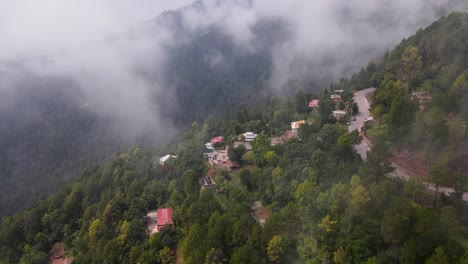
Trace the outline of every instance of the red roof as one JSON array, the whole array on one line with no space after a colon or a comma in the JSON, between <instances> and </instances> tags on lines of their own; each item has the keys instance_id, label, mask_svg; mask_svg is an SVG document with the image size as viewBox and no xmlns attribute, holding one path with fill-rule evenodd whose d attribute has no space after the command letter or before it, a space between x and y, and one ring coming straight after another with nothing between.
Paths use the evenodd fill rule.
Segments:
<instances>
[{"instance_id":1,"label":"red roof","mask_svg":"<svg viewBox=\"0 0 468 264\"><path fill-rule=\"evenodd\" d=\"M218 137L213 138L211 141L212 144L221 143L223 141L223 137L222 136L218 136Z\"/></svg>"},{"instance_id":2,"label":"red roof","mask_svg":"<svg viewBox=\"0 0 468 264\"><path fill-rule=\"evenodd\" d=\"M174 224L172 217L173 215L173 209L171 208L163 208L157 210L157 231L160 231L164 226L169 225L173 226Z\"/></svg>"},{"instance_id":3,"label":"red roof","mask_svg":"<svg viewBox=\"0 0 468 264\"><path fill-rule=\"evenodd\" d=\"M308 106L312 108L318 108L319 106L320 100L316 99L315 99L311 101L310 101Z\"/></svg>"}]
</instances>

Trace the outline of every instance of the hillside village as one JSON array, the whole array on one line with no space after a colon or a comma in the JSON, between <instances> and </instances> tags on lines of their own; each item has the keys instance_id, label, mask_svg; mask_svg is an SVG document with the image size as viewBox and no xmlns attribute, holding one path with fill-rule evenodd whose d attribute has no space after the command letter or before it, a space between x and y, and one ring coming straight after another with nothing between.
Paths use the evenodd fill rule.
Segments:
<instances>
[{"instance_id":1,"label":"hillside village","mask_svg":"<svg viewBox=\"0 0 468 264\"><path fill-rule=\"evenodd\" d=\"M68 185L27 211L2 219L0 231L0 263L108 263L186 263L190 264L207 263L253 264L278 263L401 263L434 264L466 263L468 259L468 223L464 166L468 141L466 134L468 65L466 60L442 59L449 56L450 45L467 46L460 37L466 28L468 16L454 13L403 41L377 64L371 63L349 79L343 79L318 93L299 91L290 96L268 98L263 107L247 106L234 113L193 123L178 135L176 140L158 148L137 145L116 154L109 160L85 169L75 183ZM394 165L394 155L406 152L429 163L427 174L414 176ZM432 60L425 60L425 54L431 54Z\"/></svg>"},{"instance_id":2,"label":"hillside village","mask_svg":"<svg viewBox=\"0 0 468 264\"><path fill-rule=\"evenodd\" d=\"M253 155L254 142L258 135L253 132L244 132L236 138L230 138L231 142L227 142L225 136L217 136L213 138L208 142L204 144L205 150L204 156L206 160L209 170L204 176L199 178L199 183L202 189L206 189L216 193L221 192L216 183L215 178L219 177L221 171L226 171L233 175L239 170L244 167L237 161L231 160L229 153L229 147L236 149L243 148L243 157ZM355 128L364 137L362 142L357 142L355 148L364 148L363 152L358 152L365 161L367 155L365 152L370 151L371 144L367 135L366 130L372 127L373 119L369 111L359 112L359 108L367 110L374 88L370 88L363 94L364 100L359 100L356 105L354 100L346 101L342 99L341 95L345 90L337 90L329 97L335 104L336 110L330 111L330 117L338 122L346 122L351 133ZM290 122L290 128L285 131L282 135L271 137L270 144L272 147L284 143L292 139L300 139L299 135L299 131L302 125L307 125L308 121L304 119ZM263 206L261 201L253 201L251 205L251 216L263 227L266 223L271 212ZM423 111L431 101L431 96L426 92L412 92L412 100L417 100ZM312 99L307 104L311 115L320 108L320 99ZM167 155L159 159L165 161L171 158L176 158L177 156L171 155ZM252 162L247 162L246 167L252 167ZM358 121L355 116L360 116ZM450 195L450 191L445 194ZM165 164L160 162L161 166ZM150 226L147 227L151 230Z\"/></svg>"},{"instance_id":3,"label":"hillside village","mask_svg":"<svg viewBox=\"0 0 468 264\"><path fill-rule=\"evenodd\" d=\"M248 198L249 204L249 216L263 228L268 227L269 219L275 211L275 207L268 203L268 199L263 198L252 192L253 185L251 171L262 169L263 163L277 162L277 150L264 152L261 163L256 158L260 144L266 144L259 148L276 149L280 148L285 144L295 144L307 139L307 132L317 121L320 115L325 116L331 125L337 128L348 125L349 133L356 129L363 137L364 141L359 137L349 142L364 161L367 157L367 153L371 148L372 144L367 133L373 126L373 119L369 110L370 95L375 89L371 88L364 93L359 92L360 99L355 102L353 97L345 99L340 95L346 91L342 90L335 90L333 94L329 95L325 92L320 99L314 99L306 100L304 104L307 108L301 115L295 115L304 119L287 121L288 127L282 132L266 135L269 131L256 130L257 133L250 131L244 132L237 135L227 134L219 134L203 144L203 155L205 171L197 176L198 187L202 193L208 191L221 201L225 200L224 196L235 188L240 188ZM153 208L141 219L146 225L146 239L150 239L154 235L166 237L169 241L169 255L177 258L181 254L185 254L178 249L181 245L175 242L175 234L180 232L178 224L177 208L163 207ZM183 155L168 154L156 159L153 164L153 170L172 172ZM71 263L74 258L66 257L63 243L54 250L50 254L50 263ZM432 99L428 92L413 92L411 98L418 103L421 110L426 110ZM450 196L452 191L445 191L446 195ZM317 137L318 143L322 140L321 136ZM326 115L319 111L328 111ZM363 109L362 113L359 109Z\"/></svg>"}]
</instances>

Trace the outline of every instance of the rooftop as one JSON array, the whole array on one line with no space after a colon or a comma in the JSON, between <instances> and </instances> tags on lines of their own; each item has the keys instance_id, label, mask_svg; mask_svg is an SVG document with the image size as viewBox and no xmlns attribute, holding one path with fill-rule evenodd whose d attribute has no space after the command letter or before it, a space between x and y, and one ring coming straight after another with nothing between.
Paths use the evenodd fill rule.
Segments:
<instances>
[{"instance_id":1,"label":"rooftop","mask_svg":"<svg viewBox=\"0 0 468 264\"><path fill-rule=\"evenodd\" d=\"M308 107L313 108L318 108L320 103L320 100L316 99L312 100L309 102L309 103Z\"/></svg>"},{"instance_id":2,"label":"rooftop","mask_svg":"<svg viewBox=\"0 0 468 264\"><path fill-rule=\"evenodd\" d=\"M205 176L201 179L200 184L203 186L201 187L209 188L214 187L216 186L216 182L214 180L212 176L208 175L206 176Z\"/></svg>"},{"instance_id":3,"label":"rooftop","mask_svg":"<svg viewBox=\"0 0 468 264\"><path fill-rule=\"evenodd\" d=\"M333 115L346 115L347 112L343 110L335 110L334 112L333 110Z\"/></svg>"},{"instance_id":4,"label":"rooftop","mask_svg":"<svg viewBox=\"0 0 468 264\"><path fill-rule=\"evenodd\" d=\"M162 165L164 165L166 161L170 159L171 158L177 158L177 156L171 155L166 155L164 156L159 159L159 163Z\"/></svg>"},{"instance_id":5,"label":"rooftop","mask_svg":"<svg viewBox=\"0 0 468 264\"><path fill-rule=\"evenodd\" d=\"M218 143L222 143L224 138L221 136L217 136L219 137L216 137L212 139L211 138L211 143L214 144Z\"/></svg>"},{"instance_id":6,"label":"rooftop","mask_svg":"<svg viewBox=\"0 0 468 264\"><path fill-rule=\"evenodd\" d=\"M304 120L298 120L300 121L291 122L291 127L293 130L298 129L301 125L305 124L306 121Z\"/></svg>"},{"instance_id":7,"label":"rooftop","mask_svg":"<svg viewBox=\"0 0 468 264\"><path fill-rule=\"evenodd\" d=\"M169 225L173 226L174 224L172 217L173 215L173 209L171 208L163 208L157 210L157 231L160 231L164 226Z\"/></svg>"}]
</instances>

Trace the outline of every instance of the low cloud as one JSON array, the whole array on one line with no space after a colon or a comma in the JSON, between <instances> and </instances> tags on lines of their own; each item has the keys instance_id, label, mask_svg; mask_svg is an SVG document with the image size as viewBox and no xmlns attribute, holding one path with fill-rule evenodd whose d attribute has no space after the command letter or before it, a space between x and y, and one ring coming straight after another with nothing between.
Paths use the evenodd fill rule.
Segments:
<instances>
[{"instance_id":1,"label":"low cloud","mask_svg":"<svg viewBox=\"0 0 468 264\"><path fill-rule=\"evenodd\" d=\"M153 99L161 95L171 99L170 89L163 74L168 55L166 48L184 37L176 36L170 28L158 26L154 23L139 24L143 21L149 21L165 10L174 9L190 4L189 0L154 1L146 0L133 1L129 0L42 0L12 0L0 2L0 34L2 41L0 52L0 92L14 90L14 80L26 78L9 66L13 63L18 63L38 76L57 76L69 78L78 84L85 96L82 103L100 115L114 119L118 127L130 137L150 131L160 135L171 126L171 121L160 115L158 105ZM272 60L270 86L278 90L287 89L290 82L296 80L332 80L352 73L396 44L404 37L427 25L448 11L461 9L462 1L442 0L398 0L389 2L382 0L319 0L315 1L297 0L280 1L262 0L202 0L180 12L184 29L195 32L215 25L231 38L234 44L247 54L257 52L255 25L265 19L278 19L285 22L289 37L276 42L270 47ZM204 58L213 67L229 67L222 52L215 50Z\"/></svg>"},{"instance_id":2,"label":"low cloud","mask_svg":"<svg viewBox=\"0 0 468 264\"><path fill-rule=\"evenodd\" d=\"M159 1L141 0L137 3L129 0L104 0L100 1L88 0L46 0L42 1L28 0L16 0L0 2L0 35L2 39L2 48L0 52L0 92L3 92L3 108L7 107L7 102L13 96L18 80L30 78L31 74L36 76L66 78L79 86L84 96L77 97L81 105L93 111L104 118L113 120L116 129L125 138L135 138L149 131L157 135L167 134L167 130L171 128L171 122L158 114L158 110L151 100L166 89L164 79L158 75L162 70L166 56L164 46L173 41L172 33L160 27L140 27L141 22L155 18L162 11L178 8L190 2L186 0L170 1ZM145 72L151 72L151 79L145 76ZM41 85L37 85L34 89L41 89ZM14 69L13 64L22 70ZM151 34L147 34L146 30L151 30ZM132 27L140 28L133 31Z\"/></svg>"},{"instance_id":3,"label":"low cloud","mask_svg":"<svg viewBox=\"0 0 468 264\"><path fill-rule=\"evenodd\" d=\"M263 19L273 19L277 18L287 22L290 33L290 38L284 40L272 48L272 56L273 60L271 86L277 89L287 89L288 82L295 80L315 80L326 79L330 80L349 75L366 65L368 61L379 57L403 38L412 34L420 28L428 25L450 11L460 11L468 6L464 1L442 0L416 0L412 1L400 0L393 1L377 0L373 1L363 0L319 0L315 1L297 0L280 1L262 0L233 0L229 1L209 0L199 1L201 7L187 10L184 15L185 23L188 28L199 29L211 24L215 24L224 30L227 35L232 37L235 43L249 51L253 51L255 34L252 30L253 26Z\"/></svg>"}]
</instances>

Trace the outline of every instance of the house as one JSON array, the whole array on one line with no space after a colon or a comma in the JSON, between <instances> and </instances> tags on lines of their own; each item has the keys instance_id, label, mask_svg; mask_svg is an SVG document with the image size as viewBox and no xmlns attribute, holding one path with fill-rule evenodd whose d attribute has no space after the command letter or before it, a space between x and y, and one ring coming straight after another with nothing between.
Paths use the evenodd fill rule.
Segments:
<instances>
[{"instance_id":1,"label":"house","mask_svg":"<svg viewBox=\"0 0 468 264\"><path fill-rule=\"evenodd\" d=\"M229 160L226 164L226 167L228 171L230 171L237 170L240 166L241 165L237 162L233 162Z\"/></svg>"},{"instance_id":2,"label":"house","mask_svg":"<svg viewBox=\"0 0 468 264\"><path fill-rule=\"evenodd\" d=\"M306 121L304 120L298 120L300 121L291 122L291 126L292 130L293 133L297 133L298 130L300 126L306 123Z\"/></svg>"},{"instance_id":3,"label":"house","mask_svg":"<svg viewBox=\"0 0 468 264\"><path fill-rule=\"evenodd\" d=\"M213 152L215 150L213 146L210 142L209 142L205 144L205 149L206 147L207 152Z\"/></svg>"},{"instance_id":4,"label":"house","mask_svg":"<svg viewBox=\"0 0 468 264\"><path fill-rule=\"evenodd\" d=\"M224 138L221 136L217 136L219 137L216 137L212 139L210 140L212 141L210 141L212 145L219 144L223 142Z\"/></svg>"},{"instance_id":5,"label":"house","mask_svg":"<svg viewBox=\"0 0 468 264\"><path fill-rule=\"evenodd\" d=\"M159 160L160 165L164 165L166 161L172 158L177 158L177 156L171 155L166 155L162 157Z\"/></svg>"},{"instance_id":6,"label":"house","mask_svg":"<svg viewBox=\"0 0 468 264\"><path fill-rule=\"evenodd\" d=\"M240 146L241 145L243 145L247 151L252 150L253 148L252 144L251 142L243 141L234 141L233 143L233 147L236 148Z\"/></svg>"},{"instance_id":7,"label":"house","mask_svg":"<svg viewBox=\"0 0 468 264\"><path fill-rule=\"evenodd\" d=\"M258 135L252 132L247 132L243 134L245 141L249 142L253 142L254 140L257 136Z\"/></svg>"},{"instance_id":8,"label":"house","mask_svg":"<svg viewBox=\"0 0 468 264\"><path fill-rule=\"evenodd\" d=\"M216 150L211 153L207 153L208 159L210 166L221 165L226 165L229 160L227 152L227 150Z\"/></svg>"},{"instance_id":9,"label":"house","mask_svg":"<svg viewBox=\"0 0 468 264\"><path fill-rule=\"evenodd\" d=\"M335 94L342 94L344 91L345 90L335 90Z\"/></svg>"},{"instance_id":10,"label":"house","mask_svg":"<svg viewBox=\"0 0 468 264\"><path fill-rule=\"evenodd\" d=\"M432 100L432 98L430 94L426 92L419 92L415 91L417 92L412 92L413 99L414 98L415 98L419 101L420 107L421 109L425 109L428 103L429 104Z\"/></svg>"},{"instance_id":11,"label":"house","mask_svg":"<svg viewBox=\"0 0 468 264\"><path fill-rule=\"evenodd\" d=\"M333 94L332 96L331 94L331 99L335 102L341 102L341 95L337 94Z\"/></svg>"},{"instance_id":12,"label":"house","mask_svg":"<svg viewBox=\"0 0 468 264\"><path fill-rule=\"evenodd\" d=\"M173 216L173 209L171 208L163 208L157 210L157 228L156 226L157 232L161 231L161 229L168 227L170 227L172 230L174 227L174 222L172 218Z\"/></svg>"},{"instance_id":13,"label":"house","mask_svg":"<svg viewBox=\"0 0 468 264\"><path fill-rule=\"evenodd\" d=\"M347 112L343 110L335 110L332 115L338 120L342 119L345 115L346 117Z\"/></svg>"},{"instance_id":14,"label":"house","mask_svg":"<svg viewBox=\"0 0 468 264\"><path fill-rule=\"evenodd\" d=\"M311 100L308 105L309 108L319 108L320 100L316 99L312 100Z\"/></svg>"},{"instance_id":15,"label":"house","mask_svg":"<svg viewBox=\"0 0 468 264\"><path fill-rule=\"evenodd\" d=\"M212 176L208 175L200 179L199 182L202 187L203 188L212 189L216 189L216 183L213 178Z\"/></svg>"}]
</instances>

